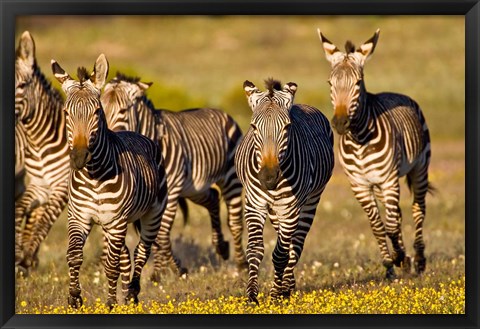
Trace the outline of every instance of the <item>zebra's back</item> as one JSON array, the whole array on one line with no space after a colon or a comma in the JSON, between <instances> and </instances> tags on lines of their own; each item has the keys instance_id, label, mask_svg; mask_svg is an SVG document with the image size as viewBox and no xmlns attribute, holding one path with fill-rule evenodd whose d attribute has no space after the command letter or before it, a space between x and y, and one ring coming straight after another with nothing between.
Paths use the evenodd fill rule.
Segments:
<instances>
[{"instance_id":1,"label":"zebra's back","mask_svg":"<svg viewBox=\"0 0 480 329\"><path fill-rule=\"evenodd\" d=\"M208 108L198 108L175 112L164 110L160 111L164 127L163 131L167 135L163 137L165 162L167 173L174 171L172 166L178 165L178 156L174 154L181 150L187 176L195 190L209 187L220 179L224 177L234 154L235 149L242 137L242 133L236 122L227 114L219 110ZM174 150L171 148L179 148Z\"/></svg>"},{"instance_id":2,"label":"zebra's back","mask_svg":"<svg viewBox=\"0 0 480 329\"><path fill-rule=\"evenodd\" d=\"M430 152L430 142L429 131L423 114L418 104L411 98L402 94L387 92L374 95L368 94L372 107L377 114L380 120L387 119L391 126L391 132L392 140L395 141L395 147L396 157L399 161L398 166L401 176L405 175L414 164L423 152Z\"/></svg>"}]
</instances>

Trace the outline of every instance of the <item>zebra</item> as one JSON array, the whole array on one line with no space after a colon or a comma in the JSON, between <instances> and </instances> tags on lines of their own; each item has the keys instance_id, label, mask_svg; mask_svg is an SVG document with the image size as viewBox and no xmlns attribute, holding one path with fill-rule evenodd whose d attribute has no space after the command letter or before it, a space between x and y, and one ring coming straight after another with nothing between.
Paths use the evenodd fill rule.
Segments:
<instances>
[{"instance_id":1,"label":"zebra","mask_svg":"<svg viewBox=\"0 0 480 329\"><path fill-rule=\"evenodd\" d=\"M417 274L424 272L426 267L425 248L422 231L426 208L425 201L427 191L434 189L428 181L428 170L431 154L429 131L423 114L418 104L408 96L394 93L384 93L374 94L367 92L364 80L363 68L366 61L372 54L378 41L380 30L378 29L371 38L356 49L351 40L345 43L346 52L341 51L318 30L319 35L327 59L331 65L331 71L329 79L330 93L334 111L332 125L339 135L339 154L340 162L350 182L354 195L369 218L371 227L380 249L383 265L386 269L386 277L390 279L395 277L394 266L401 267L405 273L411 272L411 258L406 255L401 230L402 217L399 203L400 191L399 178L406 175L408 187L413 193L413 217L415 225L415 235L414 248L416 252L414 266ZM385 223L381 220L377 199L384 204L386 211ZM387 243L387 235L391 241L394 252L390 252Z\"/></svg>"},{"instance_id":2,"label":"zebra","mask_svg":"<svg viewBox=\"0 0 480 329\"><path fill-rule=\"evenodd\" d=\"M15 201L24 193L26 189L25 182L26 169L25 168L25 154L26 138L24 129L22 124L16 122L15 127Z\"/></svg>"},{"instance_id":3,"label":"zebra","mask_svg":"<svg viewBox=\"0 0 480 329\"><path fill-rule=\"evenodd\" d=\"M262 92L250 81L245 81L243 86L250 106L253 112L250 127L236 152L235 161L237 174L245 189L245 219L248 231L247 255L249 276L246 291L249 301L258 304L258 276L259 266L264 256L263 229L267 214L278 235L276 245L273 252L274 280L270 293L271 298L288 297L296 286L293 271L301 255L307 234L312 224L321 195L332 174L334 164L333 145L333 133L326 117L317 109L308 105L292 103L298 86L292 82L285 84L282 89L280 82L271 78L265 81L267 90Z\"/></svg>"},{"instance_id":4,"label":"zebra","mask_svg":"<svg viewBox=\"0 0 480 329\"><path fill-rule=\"evenodd\" d=\"M188 271L180 266L180 262L171 252L170 232L176 212L177 201L186 198L206 208L209 212L213 231L212 242L218 254L224 259L229 259L229 244L224 239L221 229L219 207L219 192L211 185L216 184L219 188L226 203L228 215L228 224L234 240L235 259L238 269L246 268L246 259L242 245L243 222L242 195L242 186L238 179L234 167L234 156L237 146L243 135L237 123L227 114L219 110L208 108L200 108L174 112L167 110L156 110L145 94L151 83L141 82L139 78L128 77L120 73L106 85L101 99L104 106L109 127L114 130L129 130L138 132L161 144L164 157L169 189L168 203L154 247L155 268L152 278L155 282L160 279L161 271L169 265L181 275Z\"/></svg>"},{"instance_id":5,"label":"zebra","mask_svg":"<svg viewBox=\"0 0 480 329\"><path fill-rule=\"evenodd\" d=\"M24 143L25 151L24 157L26 174L28 182L25 191L15 202L15 219L16 239L15 254L17 268L26 270L38 264L37 254L41 243L48 233L51 227L65 207L68 199L67 182L69 169L67 140L65 128L65 119L62 112L63 100L58 90L52 87L38 66L35 55L35 44L30 32L26 31L21 35L16 52L15 67L15 88L16 143ZM18 133L19 128L26 135L23 142Z\"/></svg>"},{"instance_id":6,"label":"zebra","mask_svg":"<svg viewBox=\"0 0 480 329\"><path fill-rule=\"evenodd\" d=\"M167 194L166 176L160 147L145 136L132 132L112 132L108 127L100 99L100 94L108 74L109 64L104 54L100 54L95 63L93 73L89 74L84 67L78 68L78 81L71 78L54 59L51 62L53 74L61 84L66 96L65 106L67 134L70 153L70 161L68 217L68 241L67 260L70 278L69 295L68 304L75 308L82 305L81 290L79 282L79 270L83 260L83 247L94 223L100 225L108 242L107 258L104 265L109 287L107 304L111 309L116 302L116 290L119 273L129 273L131 265L129 251L125 243L127 223L134 223L141 236L134 253L134 268L132 277L129 283L122 274L122 283L124 291L128 291L126 302L132 300L137 303L140 290L140 280L141 272L149 256L152 244L158 233L162 216L166 206Z\"/></svg>"}]
</instances>

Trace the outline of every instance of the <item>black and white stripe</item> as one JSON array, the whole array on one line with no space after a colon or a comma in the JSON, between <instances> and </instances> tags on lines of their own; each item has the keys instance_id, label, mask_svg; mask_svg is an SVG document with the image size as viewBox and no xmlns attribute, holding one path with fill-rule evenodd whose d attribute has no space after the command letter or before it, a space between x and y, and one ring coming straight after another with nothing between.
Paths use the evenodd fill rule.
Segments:
<instances>
[{"instance_id":1,"label":"black and white stripe","mask_svg":"<svg viewBox=\"0 0 480 329\"><path fill-rule=\"evenodd\" d=\"M52 69L66 95L65 108L71 169L69 178L68 233L67 259L70 277L69 304L75 308L82 304L79 272L83 259L83 247L94 223L102 227L108 244L106 260L104 264L109 287L107 304L111 307L116 301L117 280L121 271L123 290L128 293L126 299L138 302L137 296L140 290L140 278L143 267L149 256L152 244L157 236L167 199L167 187L160 146L144 136L133 132L112 132L108 127L100 100L101 91L108 73L108 61L102 53L97 59L91 76L83 67L78 70L79 81L73 79L52 59ZM140 239L134 253L134 266L132 279L128 282L131 266L129 251L125 243L128 223L134 223L140 234Z\"/></svg>"},{"instance_id":2,"label":"black and white stripe","mask_svg":"<svg viewBox=\"0 0 480 329\"><path fill-rule=\"evenodd\" d=\"M282 90L280 82L270 79L266 83L267 91L262 92L251 82L245 80L244 87L249 104L253 111L250 127L238 148L235 159L236 171L245 189L245 216L248 232L247 257L249 269L247 292L249 300L257 303L259 267L264 255L263 232L265 222L268 215L278 234L277 242L273 254L273 262L275 270L274 284L270 292L271 297L288 296L295 287L294 270L302 252L306 236L312 224L320 197L332 174L334 164L333 147L333 135L328 120L319 110L308 105L292 104L297 87L296 83L287 83Z\"/></svg>"},{"instance_id":3,"label":"black and white stripe","mask_svg":"<svg viewBox=\"0 0 480 329\"><path fill-rule=\"evenodd\" d=\"M392 93L373 94L366 91L363 72L364 64L374 51L379 35L378 29L373 37L356 49L349 40L346 44L346 52L341 51L318 31L326 56L332 67L329 80L331 87L331 96L334 112L332 124L340 136L339 143L340 161L349 180L355 196L369 218L373 233L379 245L383 263L386 268L388 279L394 276L394 265L403 267L405 271L410 272L410 258L406 255L401 230L401 211L399 205L400 190L399 177L406 175L408 184L413 193L413 216L415 224L415 237L414 248L416 252L414 263L416 272L421 273L425 270L426 262L424 254L425 247L422 231L425 214L425 197L430 185L428 181L428 168L431 156L429 131L424 117L418 104L408 96ZM377 200L383 203L386 209L386 219L382 222L377 205ZM387 235L392 242L393 252L390 252L387 243Z\"/></svg>"},{"instance_id":4,"label":"black and white stripe","mask_svg":"<svg viewBox=\"0 0 480 329\"><path fill-rule=\"evenodd\" d=\"M161 144L165 162L169 192L167 208L162 221L162 226L156 241L154 250L155 264L154 279L157 280L161 270L170 265L182 273L186 270L180 266L180 261L173 255L171 249L170 232L175 216L178 201L182 198L186 198L206 208L210 215L213 234L212 241L218 254L226 260L229 256L229 246L222 233L220 219L219 192L213 185L218 187L227 206L228 224L234 240L235 261L238 267L246 267L246 260L242 244L243 225L242 220L242 186L237 177L234 167L234 156L236 148L242 137L242 133L236 122L224 112L209 108L200 108L175 112L164 110L156 110L144 93L150 84L141 82L138 78L130 78L118 73L117 76L106 85L102 98L109 126L113 130L129 130L138 132Z\"/></svg>"},{"instance_id":5,"label":"black and white stripe","mask_svg":"<svg viewBox=\"0 0 480 329\"><path fill-rule=\"evenodd\" d=\"M24 193L16 200L15 207L16 247L15 252L17 265L27 269L36 264L39 247L52 226L63 210L67 202L68 150L64 116L62 112L63 102L59 92L50 85L37 64L35 56L35 44L30 33L26 30L21 36L16 53L15 68L15 108L17 125L16 130L21 129L25 136L25 166L28 185ZM22 143L20 138L16 131L16 143ZM17 156L22 154L17 151Z\"/></svg>"}]
</instances>

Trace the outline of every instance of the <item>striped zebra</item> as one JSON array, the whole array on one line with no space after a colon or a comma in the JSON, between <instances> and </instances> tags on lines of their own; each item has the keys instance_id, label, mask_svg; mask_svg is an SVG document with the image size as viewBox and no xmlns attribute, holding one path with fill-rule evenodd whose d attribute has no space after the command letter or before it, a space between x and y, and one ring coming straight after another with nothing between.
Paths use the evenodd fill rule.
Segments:
<instances>
[{"instance_id":1,"label":"striped zebra","mask_svg":"<svg viewBox=\"0 0 480 329\"><path fill-rule=\"evenodd\" d=\"M326 56L332 67L329 79L334 115L331 123L339 135L339 146L340 162L350 182L354 195L368 216L373 233L378 243L387 278L395 277L394 266L402 267L405 272L411 272L411 258L406 255L401 230L402 217L399 202L400 192L399 177L406 175L408 185L413 194L413 217L415 225L415 235L414 248L416 252L414 262L415 272L419 274L425 271L426 262L422 229L425 216L425 196L430 187L428 180L428 169L431 153L429 131L424 117L418 104L408 96L392 93L384 93L374 94L367 92L364 81L363 67L367 59L372 55L379 37L379 30L368 40L357 49L349 40L346 44L346 52L341 51L318 31ZM377 199L384 204L386 211L386 220L382 221L377 204ZM387 236L391 239L393 252L388 251Z\"/></svg>"},{"instance_id":2,"label":"striped zebra","mask_svg":"<svg viewBox=\"0 0 480 329\"><path fill-rule=\"evenodd\" d=\"M242 186L238 179L234 167L234 156L236 148L242 137L242 133L236 122L224 112L208 108L201 108L174 112L166 110L156 110L150 100L146 97L145 92L150 84L141 82L138 78L127 77L121 73L106 85L101 99L104 106L109 127L114 130L127 130L139 132L162 145L169 192L167 208L163 217L160 231L154 246L155 269L152 279L156 281L160 279L161 271L169 265L182 274L187 271L180 266L180 262L171 252L170 232L175 216L178 199L186 198L206 208L210 214L212 229L212 242L218 254L224 259L229 259L229 244L224 239L221 228L219 206L219 192L211 185L216 184L219 188L226 203L228 215L228 224L234 240L235 260L239 268L246 268L246 260L242 244L243 221L242 214Z\"/></svg>"},{"instance_id":3,"label":"striped zebra","mask_svg":"<svg viewBox=\"0 0 480 329\"><path fill-rule=\"evenodd\" d=\"M25 166L25 156L26 138L23 126L21 123L16 123L15 128L15 199L17 200L24 193L26 189L25 182L26 171Z\"/></svg>"},{"instance_id":4,"label":"striped zebra","mask_svg":"<svg viewBox=\"0 0 480 329\"><path fill-rule=\"evenodd\" d=\"M65 107L71 170L69 175L68 238L67 262L69 267L70 282L69 291L69 305L77 307L82 305L79 271L83 260L83 247L94 223L100 225L108 242L107 258L104 265L109 287L107 304L111 308L116 302L117 281L121 270L123 291L127 292L126 301L133 299L136 304L140 290L140 280L141 272L149 256L152 244L158 233L167 198L166 177L160 147L145 136L132 132L112 132L108 127L100 99L100 94L108 73L109 63L102 53L95 62L93 74L89 74L85 68L80 67L77 74L79 81L73 79L60 66L56 61L52 60L52 70L66 95ZM141 236L134 253L134 269L130 283L124 273L130 273L131 265L130 254L125 242L128 223L134 223Z\"/></svg>"},{"instance_id":5,"label":"striped zebra","mask_svg":"<svg viewBox=\"0 0 480 329\"><path fill-rule=\"evenodd\" d=\"M65 119L62 112L63 100L60 94L47 80L41 71L36 61L35 54L35 43L30 33L26 30L21 36L16 52L15 69L15 109L17 121L17 126L21 125L25 134L25 168L29 183L24 193L16 200L15 209L16 245L15 251L16 264L19 268L26 269L37 264L37 253L40 245L48 233L51 227L66 206L67 200L67 182L69 169L68 158L68 147L65 126ZM16 133L16 143L22 143L20 138Z\"/></svg>"},{"instance_id":6,"label":"striped zebra","mask_svg":"<svg viewBox=\"0 0 480 329\"><path fill-rule=\"evenodd\" d=\"M250 302L258 303L258 270L264 254L263 229L267 214L278 235L276 245L273 252L274 280L270 293L271 298L288 297L295 287L294 268L301 256L306 236L312 224L321 195L332 174L334 164L333 145L333 134L327 119L318 109L307 105L292 104L297 87L295 83L287 83L282 90L280 81L269 79L265 81L267 90L262 93L252 82L244 81L244 89L253 112L250 127L238 148L235 159L237 173L245 189L245 218L248 231L247 257L249 269L249 278L246 291Z\"/></svg>"}]
</instances>

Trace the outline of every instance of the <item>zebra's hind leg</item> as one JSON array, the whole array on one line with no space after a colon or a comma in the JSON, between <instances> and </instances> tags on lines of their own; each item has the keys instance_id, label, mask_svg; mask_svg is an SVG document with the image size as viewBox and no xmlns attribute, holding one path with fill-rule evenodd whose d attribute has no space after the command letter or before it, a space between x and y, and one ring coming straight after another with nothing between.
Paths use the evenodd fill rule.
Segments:
<instances>
[{"instance_id":1,"label":"zebra's hind leg","mask_svg":"<svg viewBox=\"0 0 480 329\"><path fill-rule=\"evenodd\" d=\"M132 269L130 254L128 247L125 244L121 251L120 260L120 269L122 286L122 290L123 296L127 296L128 292L129 292L129 288L131 273L131 267ZM102 263L105 264L105 262ZM106 258L106 253L105 256Z\"/></svg>"},{"instance_id":2,"label":"zebra's hind leg","mask_svg":"<svg viewBox=\"0 0 480 329\"><path fill-rule=\"evenodd\" d=\"M414 247L416 254L414 258L414 266L416 274L420 274L424 272L426 268L426 258L424 254L425 246L423 238L423 223L425 218L426 208L425 199L429 188L428 177L428 163L411 171L407 176L408 181L413 194L412 214L415 225L415 234Z\"/></svg>"},{"instance_id":3,"label":"zebra's hind leg","mask_svg":"<svg viewBox=\"0 0 480 329\"><path fill-rule=\"evenodd\" d=\"M401 230L402 216L399 204L400 194L400 188L398 178L395 176L389 180L388 186L383 186L382 191L383 192L382 201L385 206L386 212L386 224L385 224L387 235L391 240L393 249L392 256L394 265L403 269L403 272L408 274L410 270L410 258L406 254Z\"/></svg>"},{"instance_id":4,"label":"zebra's hind leg","mask_svg":"<svg viewBox=\"0 0 480 329\"><path fill-rule=\"evenodd\" d=\"M182 267L179 259L172 254L172 246L170 236L172 227L176 212L177 207L178 191L173 189L169 191L168 198L168 202L162 218L158 234L152 246L154 261L154 270L150 279L155 282L160 282L162 274L163 274L167 271L169 267L173 268L177 275L181 276L189 272L187 269Z\"/></svg>"},{"instance_id":5,"label":"zebra's hind leg","mask_svg":"<svg viewBox=\"0 0 480 329\"><path fill-rule=\"evenodd\" d=\"M285 269L282 284L282 293L284 297L289 297L294 290L296 284L294 274L294 269L298 262L302 253L305 241L314 219L316 213L316 209L323 189L313 196L312 196L302 208L299 218L298 224L289 247L289 258L287 266Z\"/></svg>"},{"instance_id":6,"label":"zebra's hind leg","mask_svg":"<svg viewBox=\"0 0 480 329\"><path fill-rule=\"evenodd\" d=\"M157 235L161 222L162 215L164 210L164 206L159 206L150 211L145 217L140 220L140 240L134 252L134 269L132 279L128 288L127 301L133 301L136 305L138 302L138 295L141 289L140 282L142 270L150 255L152 245Z\"/></svg>"},{"instance_id":7,"label":"zebra's hind leg","mask_svg":"<svg viewBox=\"0 0 480 329\"><path fill-rule=\"evenodd\" d=\"M391 279L395 278L394 264L388 248L386 231L385 226L380 216L378 207L371 187L356 186L352 184L352 189L356 198L367 215L370 222L371 228L380 250L383 265L386 269L386 278Z\"/></svg>"},{"instance_id":8,"label":"zebra's hind leg","mask_svg":"<svg viewBox=\"0 0 480 329\"><path fill-rule=\"evenodd\" d=\"M227 260L229 257L229 244L224 238L221 227L220 218L219 192L213 188L209 188L209 189L201 193L190 196L189 195L189 199L195 203L204 207L208 210L210 216L212 229L212 243L215 248L216 253L221 256L223 260Z\"/></svg>"},{"instance_id":9,"label":"zebra's hind leg","mask_svg":"<svg viewBox=\"0 0 480 329\"><path fill-rule=\"evenodd\" d=\"M236 265L239 270L244 270L248 269L248 264L242 243L243 225L242 191L242 186L237 177L233 178L231 175L227 174L228 180L228 184L221 182L217 183L220 187L222 192L222 196L225 201L227 208L228 219L227 223L233 238L234 244L234 254ZM235 167L232 165L231 170L235 173Z\"/></svg>"}]
</instances>

